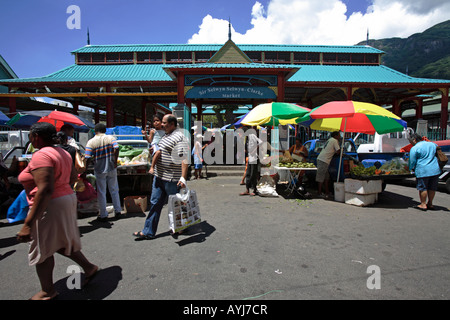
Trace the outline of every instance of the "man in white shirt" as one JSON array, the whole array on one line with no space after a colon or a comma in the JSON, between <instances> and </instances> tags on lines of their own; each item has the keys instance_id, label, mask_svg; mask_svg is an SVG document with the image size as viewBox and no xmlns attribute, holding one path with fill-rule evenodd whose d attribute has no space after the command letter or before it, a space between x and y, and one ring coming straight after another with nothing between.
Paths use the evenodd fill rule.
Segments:
<instances>
[{"instance_id":1,"label":"man in white shirt","mask_svg":"<svg viewBox=\"0 0 450 320\"><path fill-rule=\"evenodd\" d=\"M339 131L331 132L331 138L326 142L325 146L320 153L317 158L317 165L316 182L318 182L318 193L320 197L329 198L329 182L330 176L328 170L331 161L334 155L340 153L340 139L341 139ZM322 186L325 185L325 194L322 194Z\"/></svg>"},{"instance_id":2,"label":"man in white shirt","mask_svg":"<svg viewBox=\"0 0 450 320\"><path fill-rule=\"evenodd\" d=\"M258 157L258 147L262 145L264 141L258 138L255 132L256 127L253 127L249 130L254 130L248 136L247 146L248 160L248 165L246 173L246 191L239 194L242 196L247 195L255 196L257 193L257 184L258 178L260 171L260 161ZM253 189L253 192L250 192L250 189Z\"/></svg>"}]
</instances>

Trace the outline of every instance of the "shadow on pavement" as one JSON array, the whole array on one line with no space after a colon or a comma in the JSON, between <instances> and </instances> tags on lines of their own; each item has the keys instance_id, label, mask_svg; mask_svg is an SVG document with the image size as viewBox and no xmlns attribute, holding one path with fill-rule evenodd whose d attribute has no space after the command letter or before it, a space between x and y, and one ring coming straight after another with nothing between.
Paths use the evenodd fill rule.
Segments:
<instances>
[{"instance_id":1,"label":"shadow on pavement","mask_svg":"<svg viewBox=\"0 0 450 320\"><path fill-rule=\"evenodd\" d=\"M117 288L119 283L122 278L122 268L118 266L114 266L99 270L97 275L89 283L84 289L68 289L67 282L71 276L69 276L56 282L55 287L59 294L57 300L101 300L107 297ZM81 279L81 284L84 280L84 273Z\"/></svg>"},{"instance_id":2,"label":"shadow on pavement","mask_svg":"<svg viewBox=\"0 0 450 320\"><path fill-rule=\"evenodd\" d=\"M179 236L186 237L186 238L176 242L179 246L182 246L187 245L193 243L200 243L205 241L207 237L209 237L216 229L206 221L202 222L189 228Z\"/></svg>"}]
</instances>

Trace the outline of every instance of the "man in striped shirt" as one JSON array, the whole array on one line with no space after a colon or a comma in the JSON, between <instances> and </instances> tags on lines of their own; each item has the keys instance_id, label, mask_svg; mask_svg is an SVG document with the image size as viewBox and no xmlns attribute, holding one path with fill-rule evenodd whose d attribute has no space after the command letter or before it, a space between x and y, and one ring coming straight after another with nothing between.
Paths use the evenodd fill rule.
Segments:
<instances>
[{"instance_id":1,"label":"man in striped shirt","mask_svg":"<svg viewBox=\"0 0 450 320\"><path fill-rule=\"evenodd\" d=\"M180 188L185 188L188 169L188 162L190 155L188 142L181 130L177 130L177 120L175 116L168 114L163 117L162 124L165 134L158 143L159 149L154 155L152 159L152 164L149 172L154 175L149 212L145 222L144 230L133 233L137 240L150 240L155 238L156 233L161 211L169 196L177 193Z\"/></svg>"},{"instance_id":2,"label":"man in striped shirt","mask_svg":"<svg viewBox=\"0 0 450 320\"><path fill-rule=\"evenodd\" d=\"M94 162L94 174L96 178L97 194L100 214L97 220L104 223L107 219L108 215L106 208L106 188L108 187L112 200L116 218L120 218L121 212L121 206L119 194L119 187L117 177L117 161L119 153L119 147L115 138L111 135L106 135L106 126L102 122L95 125L95 136L87 142L85 153L85 157L87 160L86 169L91 162Z\"/></svg>"}]
</instances>

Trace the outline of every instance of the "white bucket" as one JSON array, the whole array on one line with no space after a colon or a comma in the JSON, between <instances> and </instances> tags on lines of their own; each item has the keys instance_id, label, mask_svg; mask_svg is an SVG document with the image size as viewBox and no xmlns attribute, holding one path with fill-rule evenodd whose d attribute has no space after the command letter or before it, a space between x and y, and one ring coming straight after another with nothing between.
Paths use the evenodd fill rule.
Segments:
<instances>
[{"instance_id":1,"label":"white bucket","mask_svg":"<svg viewBox=\"0 0 450 320\"><path fill-rule=\"evenodd\" d=\"M345 186L343 182L335 182L334 185L334 200L340 202L345 202Z\"/></svg>"}]
</instances>

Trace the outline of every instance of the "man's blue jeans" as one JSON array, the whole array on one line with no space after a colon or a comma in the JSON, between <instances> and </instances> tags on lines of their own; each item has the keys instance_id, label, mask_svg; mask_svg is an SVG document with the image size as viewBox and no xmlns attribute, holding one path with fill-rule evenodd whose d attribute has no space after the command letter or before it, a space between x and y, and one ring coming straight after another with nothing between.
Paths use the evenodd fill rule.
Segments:
<instances>
[{"instance_id":1,"label":"man's blue jeans","mask_svg":"<svg viewBox=\"0 0 450 320\"><path fill-rule=\"evenodd\" d=\"M97 196L99 207L99 213L100 217L104 218L108 216L108 212L106 210L106 192L108 187L114 207L114 211L120 213L122 210L119 193L119 187L117 177L117 168L107 173L95 173L97 190Z\"/></svg>"},{"instance_id":2,"label":"man's blue jeans","mask_svg":"<svg viewBox=\"0 0 450 320\"><path fill-rule=\"evenodd\" d=\"M153 181L149 212L145 222L144 228L142 231L143 235L155 237L157 229L161 212L161 211L169 196L170 195L175 195L178 191L177 182L173 182L165 181L155 176Z\"/></svg>"}]
</instances>

